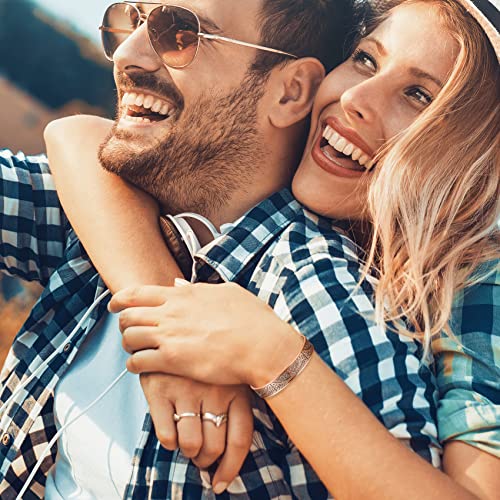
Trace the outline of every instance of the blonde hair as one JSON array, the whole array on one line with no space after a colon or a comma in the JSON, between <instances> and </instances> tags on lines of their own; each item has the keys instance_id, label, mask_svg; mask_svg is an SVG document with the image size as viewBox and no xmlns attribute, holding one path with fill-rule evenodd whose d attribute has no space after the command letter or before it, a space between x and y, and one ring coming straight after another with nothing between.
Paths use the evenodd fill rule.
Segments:
<instances>
[{"instance_id":1,"label":"blonde hair","mask_svg":"<svg viewBox=\"0 0 500 500\"><path fill-rule=\"evenodd\" d=\"M409 0L397 4L426 1L436 7L444 27L458 42L459 50L456 62L447 82L435 100L410 127L389 143L381 154L376 174L369 191L369 217L373 224L373 238L369 249L366 269L377 269L379 277L375 298L377 321L401 334L419 338L428 353L432 339L444 332L450 335L449 322L454 297L458 291L482 278L479 271L481 263L500 258L500 241L497 223L500 216L499 99L499 68L496 56L481 28L456 0Z\"/></svg>"}]
</instances>

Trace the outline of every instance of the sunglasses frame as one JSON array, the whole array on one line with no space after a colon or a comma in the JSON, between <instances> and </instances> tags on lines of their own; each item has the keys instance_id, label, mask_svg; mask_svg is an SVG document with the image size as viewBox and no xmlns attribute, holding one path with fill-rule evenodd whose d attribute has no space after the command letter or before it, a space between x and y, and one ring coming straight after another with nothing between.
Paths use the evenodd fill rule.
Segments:
<instances>
[{"instance_id":1,"label":"sunglasses frame","mask_svg":"<svg viewBox=\"0 0 500 500\"><path fill-rule=\"evenodd\" d=\"M201 23L197 14L191 10L183 6L156 2L132 2L127 1L123 2L116 2L109 5L106 10L105 15L109 9L115 5L128 5L134 8L138 14L138 25L132 30L108 27L103 25L99 27L99 31L110 33L132 34L143 24L147 25L149 17L153 12L159 8L166 7L174 7L185 11L193 15L197 23L198 29L196 34L198 38L196 50L191 61L184 65L178 66L174 66L165 62L154 46L148 29L148 39L151 46L157 55L168 68L179 69L183 69L189 66L195 60L199 50L201 39L212 41L219 41L224 42L273 53L296 59L299 59L296 55L276 49L239 40L218 35L210 34L201 32ZM147 14L141 12L135 3L137 3L157 6ZM109 57L105 52L106 59L113 61L113 56Z\"/></svg>"}]
</instances>

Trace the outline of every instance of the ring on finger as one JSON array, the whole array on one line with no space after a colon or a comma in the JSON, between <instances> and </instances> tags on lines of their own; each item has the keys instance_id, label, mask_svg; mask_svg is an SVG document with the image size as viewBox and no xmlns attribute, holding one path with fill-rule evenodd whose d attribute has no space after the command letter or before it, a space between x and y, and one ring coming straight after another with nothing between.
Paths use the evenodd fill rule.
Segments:
<instances>
[{"instance_id":1,"label":"ring on finger","mask_svg":"<svg viewBox=\"0 0 500 500\"><path fill-rule=\"evenodd\" d=\"M200 418L200 413L190 412L186 412L178 414L176 413L173 414L173 418L174 422L178 422L183 418Z\"/></svg>"},{"instance_id":2,"label":"ring on finger","mask_svg":"<svg viewBox=\"0 0 500 500\"><path fill-rule=\"evenodd\" d=\"M225 413L220 414L216 414L209 412L204 412L201 417L203 421L209 421L213 423L217 428L221 427L227 420L229 416Z\"/></svg>"}]
</instances>

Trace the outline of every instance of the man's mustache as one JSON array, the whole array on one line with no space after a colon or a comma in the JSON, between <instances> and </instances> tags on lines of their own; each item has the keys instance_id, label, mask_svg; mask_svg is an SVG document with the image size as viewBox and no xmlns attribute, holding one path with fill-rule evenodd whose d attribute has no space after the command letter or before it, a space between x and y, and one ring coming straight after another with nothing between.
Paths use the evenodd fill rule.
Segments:
<instances>
[{"instance_id":1,"label":"man's mustache","mask_svg":"<svg viewBox=\"0 0 500 500\"><path fill-rule=\"evenodd\" d=\"M151 74L146 73L142 74L137 74L132 76L124 73L116 73L115 77L117 86L120 93L125 89L129 92L133 92L135 88L139 88L144 91L149 91L164 98L174 104L178 112L184 108L184 100L182 95L173 83L158 80L156 77Z\"/></svg>"}]
</instances>

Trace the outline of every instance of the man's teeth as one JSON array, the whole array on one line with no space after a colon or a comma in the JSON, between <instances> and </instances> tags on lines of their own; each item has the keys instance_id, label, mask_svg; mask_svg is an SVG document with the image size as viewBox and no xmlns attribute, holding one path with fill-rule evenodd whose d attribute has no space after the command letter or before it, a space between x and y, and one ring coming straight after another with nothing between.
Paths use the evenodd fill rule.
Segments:
<instances>
[{"instance_id":1,"label":"man's teeth","mask_svg":"<svg viewBox=\"0 0 500 500\"><path fill-rule=\"evenodd\" d=\"M342 136L329 126L327 125L323 133L323 136L334 149L350 157L368 170L372 168L375 163L373 159L370 160L370 156L357 147Z\"/></svg>"},{"instance_id":2,"label":"man's teeth","mask_svg":"<svg viewBox=\"0 0 500 500\"><path fill-rule=\"evenodd\" d=\"M168 102L155 97L151 95L131 93L125 93L122 98L122 104L125 106L131 106L133 105L141 107L141 106L146 109L151 109L152 112L167 116L175 108L172 104Z\"/></svg>"}]
</instances>

